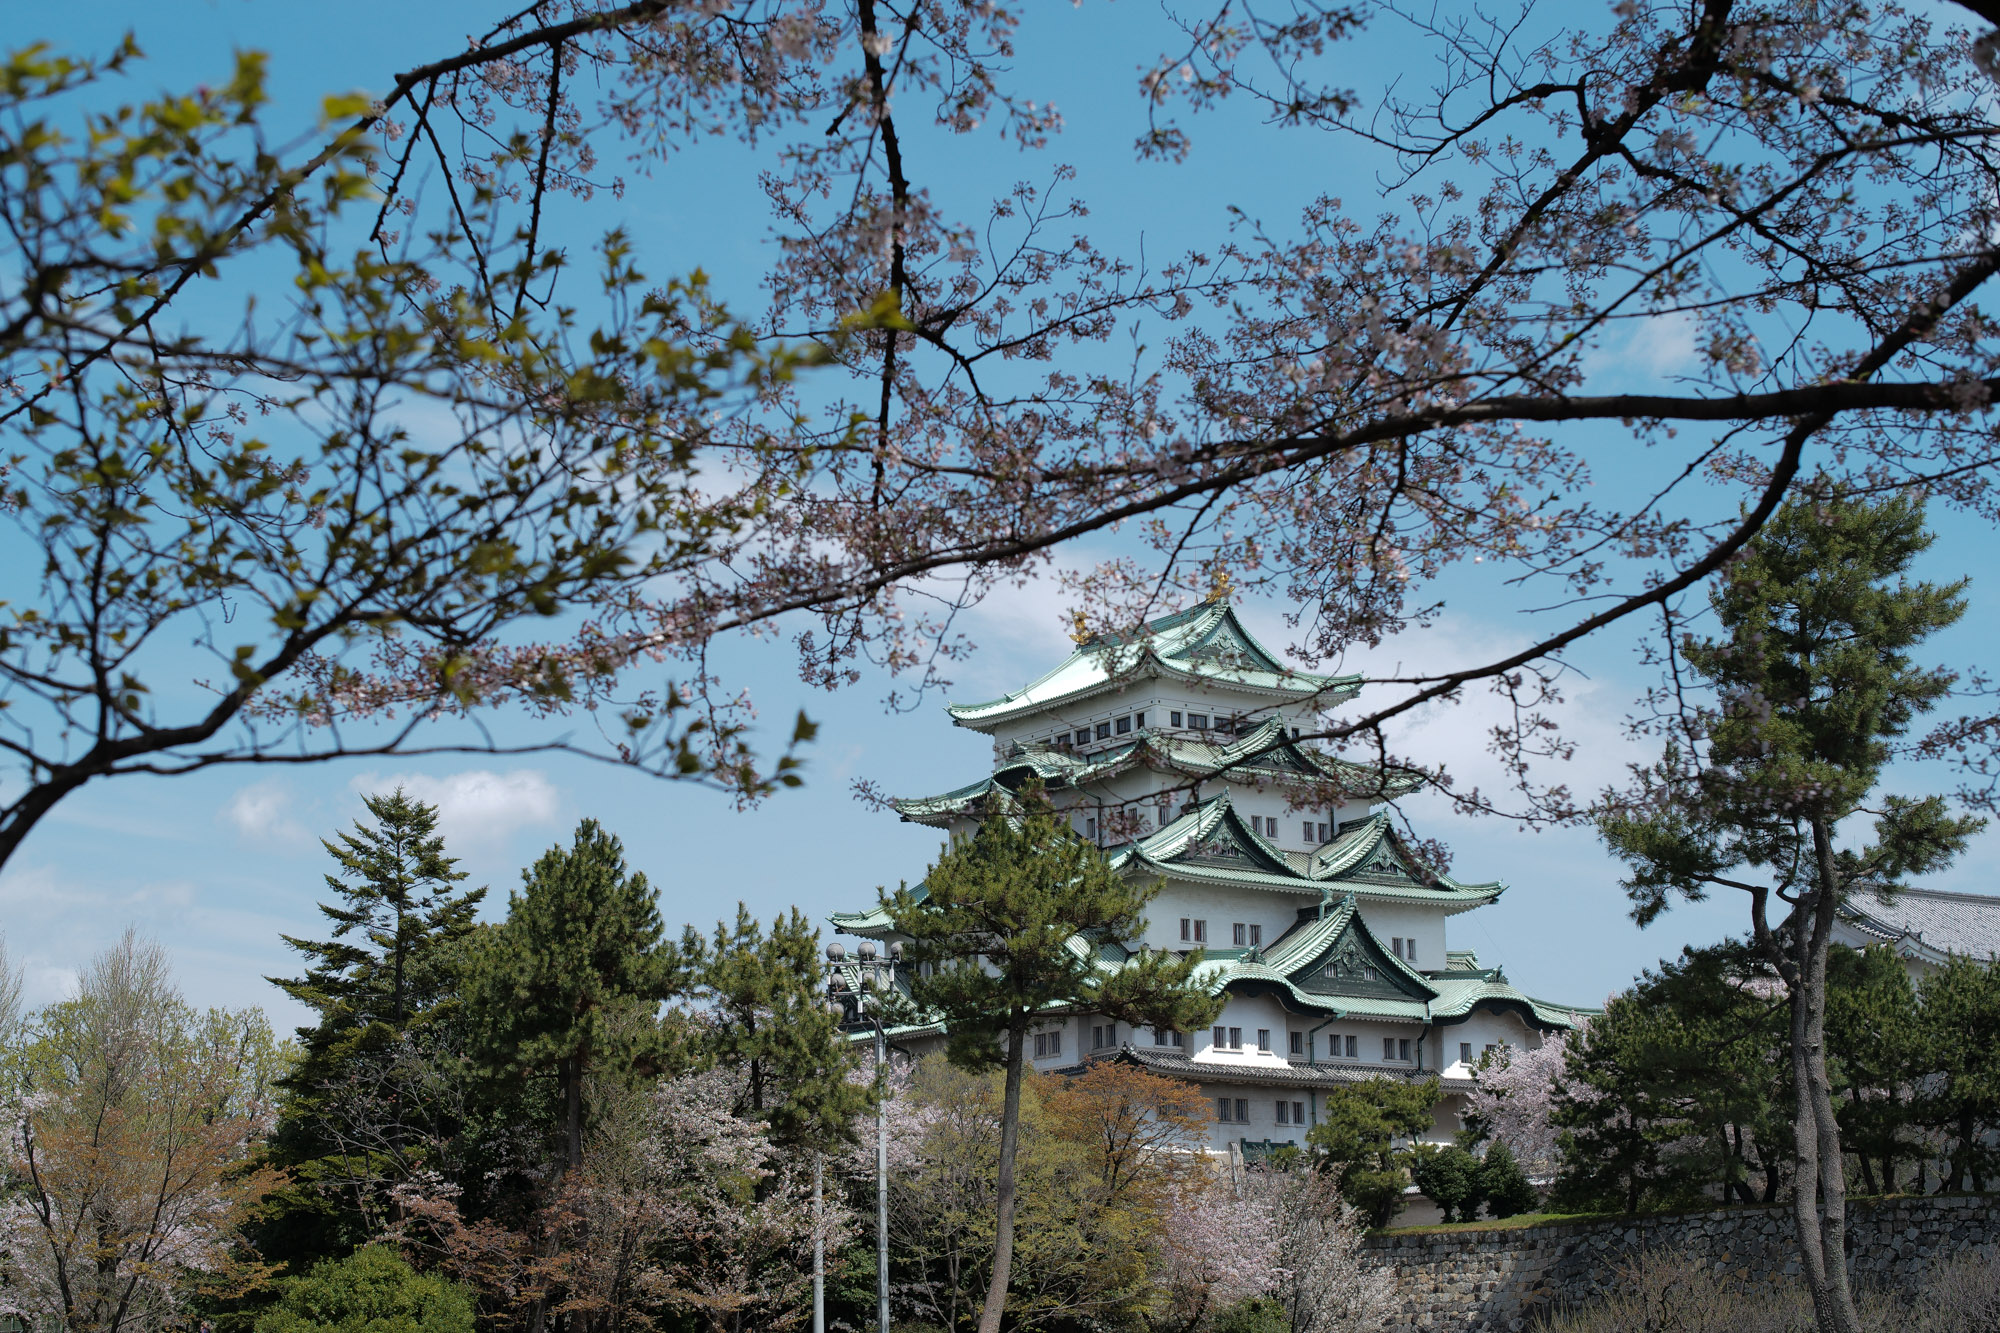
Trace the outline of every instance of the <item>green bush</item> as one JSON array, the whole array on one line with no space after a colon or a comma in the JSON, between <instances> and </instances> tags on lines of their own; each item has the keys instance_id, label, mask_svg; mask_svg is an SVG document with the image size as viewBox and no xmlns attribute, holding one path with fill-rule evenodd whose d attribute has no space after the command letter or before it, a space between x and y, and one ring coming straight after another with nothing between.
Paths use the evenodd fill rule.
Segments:
<instances>
[{"instance_id":1,"label":"green bush","mask_svg":"<svg viewBox=\"0 0 2000 1333\"><path fill-rule=\"evenodd\" d=\"M371 1245L343 1259L322 1261L308 1275L284 1281L279 1301L255 1320L255 1333L433 1333L474 1333L474 1299L467 1290L436 1275L416 1273L392 1248Z\"/></svg>"},{"instance_id":2,"label":"green bush","mask_svg":"<svg viewBox=\"0 0 2000 1333\"><path fill-rule=\"evenodd\" d=\"M1539 1203L1538 1193L1505 1143L1495 1142L1489 1148L1479 1168L1478 1185L1490 1215L1495 1218L1506 1218L1532 1211Z\"/></svg>"},{"instance_id":3,"label":"green bush","mask_svg":"<svg viewBox=\"0 0 2000 1333\"><path fill-rule=\"evenodd\" d=\"M1290 1325L1283 1306L1278 1302L1266 1297L1253 1297L1217 1312L1210 1322L1209 1333L1291 1333Z\"/></svg>"},{"instance_id":4,"label":"green bush","mask_svg":"<svg viewBox=\"0 0 2000 1333\"><path fill-rule=\"evenodd\" d=\"M1441 1208L1444 1223L1474 1220L1482 1197L1482 1163L1465 1148L1455 1144L1441 1146L1425 1144L1418 1146L1410 1166L1411 1176L1418 1189Z\"/></svg>"}]
</instances>

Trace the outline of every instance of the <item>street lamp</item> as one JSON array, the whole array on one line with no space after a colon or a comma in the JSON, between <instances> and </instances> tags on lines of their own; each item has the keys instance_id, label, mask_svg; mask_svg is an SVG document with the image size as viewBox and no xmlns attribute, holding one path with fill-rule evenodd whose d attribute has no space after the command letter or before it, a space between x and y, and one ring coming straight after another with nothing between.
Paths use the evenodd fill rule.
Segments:
<instances>
[{"instance_id":1,"label":"street lamp","mask_svg":"<svg viewBox=\"0 0 2000 1333\"><path fill-rule=\"evenodd\" d=\"M845 1012L850 1006L857 1020L871 1024L875 1040L875 1067L885 1095L878 1097L876 1171L877 1218L877 1309L879 1333L889 1333L887 1199L888 1195L886 1091L887 1039L881 1015L903 956L903 945L891 942L886 957L879 957L874 941L863 941L856 950L856 988L850 989L842 969L847 953L839 942L830 943L825 950L830 967L829 996ZM823 1333L823 1260L816 1250L815 1333Z\"/></svg>"}]
</instances>

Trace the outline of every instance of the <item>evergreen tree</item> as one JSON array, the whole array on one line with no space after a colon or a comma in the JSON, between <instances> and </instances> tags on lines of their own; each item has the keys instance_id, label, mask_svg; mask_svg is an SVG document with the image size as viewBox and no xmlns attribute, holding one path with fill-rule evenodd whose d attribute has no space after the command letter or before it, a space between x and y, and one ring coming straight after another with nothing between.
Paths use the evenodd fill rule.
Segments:
<instances>
[{"instance_id":1,"label":"evergreen tree","mask_svg":"<svg viewBox=\"0 0 2000 1333\"><path fill-rule=\"evenodd\" d=\"M1411 1178L1418 1189L1440 1208L1443 1222L1469 1222L1475 1219L1479 1206L1484 1200L1481 1172L1482 1163L1464 1145L1454 1144L1416 1144L1409 1166Z\"/></svg>"},{"instance_id":2,"label":"evergreen tree","mask_svg":"<svg viewBox=\"0 0 2000 1333\"><path fill-rule=\"evenodd\" d=\"M261 1239L265 1252L290 1258L352 1247L380 1222L385 1190L434 1144L457 1130L453 1097L439 1094L438 1081L456 1073L459 1038L454 1015L464 946L486 889L460 889L465 878L437 830L438 811L398 790L363 799L371 821L322 844L339 869L324 880L334 900L319 907L334 928L325 941L282 936L309 964L303 977L270 980L316 1015L313 1025L298 1029L298 1058L281 1082L286 1101L270 1145L271 1156L292 1178L269 1211Z\"/></svg>"},{"instance_id":3,"label":"evergreen tree","mask_svg":"<svg viewBox=\"0 0 2000 1333\"><path fill-rule=\"evenodd\" d=\"M1768 968L1738 942L1684 951L1680 958L1648 972L1572 1042L1565 1089L1558 1095L1554 1119L1564 1135L1556 1194L1565 1206L1583 1210L1689 1206L1715 1194L1747 1203L1776 1198L1788 1136L1789 1099L1781 1073L1786 1036L1782 1002L1773 996Z\"/></svg>"},{"instance_id":4,"label":"evergreen tree","mask_svg":"<svg viewBox=\"0 0 2000 1333\"><path fill-rule=\"evenodd\" d=\"M1713 704L1682 709L1661 761L1642 775L1641 788L1600 820L1601 833L1632 871L1625 883L1641 925L1654 920L1677 896L1698 900L1719 886L1747 895L1755 944L1782 979L1790 1003L1788 1053L1795 1098L1795 1217L1803 1270L1821 1333L1860 1333L1845 1265L1846 1167L1825 1050L1829 939L1844 896L1858 886L1892 890L1900 878L1946 865L1978 823L1950 816L1941 800L1877 795L1874 790L1899 738L1952 687L1949 673L1917 666L1909 650L1964 614L1963 586L1910 582L1906 572L1930 543L1919 502L1902 496L1876 503L1824 492L1784 504L1726 570L1709 598L1723 637L1685 640L1679 651L1695 681L1713 690ZM1863 810L1875 813L1873 842L1843 846L1842 823Z\"/></svg>"},{"instance_id":5,"label":"evergreen tree","mask_svg":"<svg viewBox=\"0 0 2000 1333\"><path fill-rule=\"evenodd\" d=\"M1538 1192L1505 1142L1496 1141L1490 1145L1480 1165L1477 1187L1491 1217L1503 1219L1519 1215L1533 1210L1539 1201Z\"/></svg>"},{"instance_id":6,"label":"evergreen tree","mask_svg":"<svg viewBox=\"0 0 2000 1333\"><path fill-rule=\"evenodd\" d=\"M737 1115L766 1122L777 1145L825 1150L850 1137L854 1120L872 1107L874 1090L847 1077L860 1061L857 1049L844 1039L823 995L818 933L797 909L774 920L768 933L740 902L733 928L718 921L711 942L689 926L685 930L675 964L689 983L691 997L704 1006L704 1021L692 1029L698 1055L717 1064L743 1069L747 1074Z\"/></svg>"},{"instance_id":7,"label":"evergreen tree","mask_svg":"<svg viewBox=\"0 0 2000 1333\"><path fill-rule=\"evenodd\" d=\"M1069 1006L1127 1023L1187 1031L1207 1025L1219 1006L1193 976L1200 956L1144 951L1115 972L1100 971L1095 948L1074 950L1071 940L1123 942L1138 936L1158 884L1139 884L1112 871L1100 852L1060 822L1037 790L1021 794L1019 814L987 818L971 838L955 841L931 868L922 887L882 894L882 904L907 944L911 1007L946 1024L951 1062L971 1071L1005 1070L995 1207L996 1223L993 1268L977 1333L997 1333L1008 1289L1016 1205L1015 1171L1026 1036L1036 1014L1056 1006Z\"/></svg>"},{"instance_id":8,"label":"evergreen tree","mask_svg":"<svg viewBox=\"0 0 2000 1333\"><path fill-rule=\"evenodd\" d=\"M1919 1067L1926 1072L1918 1116L1948 1144L1948 1172L1939 1187L1983 1192L2000 1166L2000 1149L1995 1146L1994 1130L2000 1129L2000 964L1955 956L1919 983Z\"/></svg>"},{"instance_id":9,"label":"evergreen tree","mask_svg":"<svg viewBox=\"0 0 2000 1333\"><path fill-rule=\"evenodd\" d=\"M659 1072L667 1044L656 1011L678 988L671 952L661 949L662 925L646 876L627 869L621 842L588 818L579 824L570 848L553 847L523 873L524 889L510 894L507 920L483 934L467 982L468 1021L474 1057L491 1078L551 1077L559 1093L565 1169L575 1171L583 1160L586 1081Z\"/></svg>"},{"instance_id":10,"label":"evergreen tree","mask_svg":"<svg viewBox=\"0 0 2000 1333\"><path fill-rule=\"evenodd\" d=\"M1837 946L1829 954L1826 1029L1837 1120L1843 1141L1869 1194L1898 1192L1898 1164L1922 1158L1924 1150L1917 1136L1915 1105L1927 1070L1914 986L1902 962L1885 946L1859 951Z\"/></svg>"},{"instance_id":11,"label":"evergreen tree","mask_svg":"<svg viewBox=\"0 0 2000 1333\"><path fill-rule=\"evenodd\" d=\"M1365 1216L1372 1227L1386 1227L1401 1208L1418 1137L1432 1126L1433 1111L1441 1091L1435 1077L1420 1083L1378 1077L1328 1090L1323 1096L1318 1121L1305 1136L1316 1168L1331 1175L1342 1197Z\"/></svg>"}]
</instances>

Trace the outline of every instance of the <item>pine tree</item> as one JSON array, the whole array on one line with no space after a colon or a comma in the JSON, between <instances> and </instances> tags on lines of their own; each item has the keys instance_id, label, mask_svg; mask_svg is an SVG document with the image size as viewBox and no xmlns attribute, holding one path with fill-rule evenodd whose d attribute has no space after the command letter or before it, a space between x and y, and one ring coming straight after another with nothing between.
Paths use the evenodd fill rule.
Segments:
<instances>
[{"instance_id":1,"label":"pine tree","mask_svg":"<svg viewBox=\"0 0 2000 1333\"><path fill-rule=\"evenodd\" d=\"M1306 1135L1314 1167L1330 1176L1347 1203L1361 1212L1373 1227L1387 1226L1401 1207L1414 1156L1413 1142L1431 1126L1441 1084L1434 1078L1417 1083L1378 1077L1328 1090L1323 1096L1317 1122Z\"/></svg>"},{"instance_id":2,"label":"pine tree","mask_svg":"<svg viewBox=\"0 0 2000 1333\"><path fill-rule=\"evenodd\" d=\"M734 927L718 921L711 942L689 926L684 933L675 964L690 986L690 997L703 1006L705 1021L693 1028L697 1055L711 1062L744 1070L747 1075L735 1114L768 1123L773 1143L825 1151L850 1137L853 1121L873 1106L874 1090L847 1077L859 1064L858 1051L844 1039L822 991L818 933L797 909L774 920L768 933L740 902Z\"/></svg>"},{"instance_id":3,"label":"pine tree","mask_svg":"<svg viewBox=\"0 0 2000 1333\"><path fill-rule=\"evenodd\" d=\"M1919 1065L1926 1073L1917 1115L1949 1144L1947 1174L1939 1188L1983 1192L2000 1169L2000 1150L1995 1147L1994 1131L2000 1128L2000 964L1953 955L1940 968L1924 977L1919 987Z\"/></svg>"},{"instance_id":4,"label":"pine tree","mask_svg":"<svg viewBox=\"0 0 2000 1333\"><path fill-rule=\"evenodd\" d=\"M1644 975L1571 1042L1566 1080L1553 1117L1563 1132L1562 1165L1555 1191L1565 1206L1581 1210L1690 1206L1715 1194L1749 1204L1759 1201L1753 1184L1761 1179L1766 1203L1774 1199L1781 1174L1778 1163L1789 1145L1789 1097L1780 1073L1787 1034L1783 1004L1770 993L1770 969L1738 941L1692 950Z\"/></svg>"},{"instance_id":5,"label":"pine tree","mask_svg":"<svg viewBox=\"0 0 2000 1333\"><path fill-rule=\"evenodd\" d=\"M1898 1164L1918 1161L1927 1155L1915 1133L1916 1103L1927 1074L1914 986L1904 965L1888 948L1880 946L1861 951L1836 946L1829 955L1826 1029L1832 1082L1838 1100L1836 1114L1843 1141L1859 1170L1864 1189L1873 1195L1899 1192Z\"/></svg>"},{"instance_id":6,"label":"pine tree","mask_svg":"<svg viewBox=\"0 0 2000 1333\"><path fill-rule=\"evenodd\" d=\"M294 1257L350 1245L369 1234L383 1209L383 1193L431 1145L456 1130L449 1099L435 1096L434 1080L452 1074L459 1037L453 1023L465 942L486 889L461 890L465 878L437 830L438 811L398 790L363 799L372 823L355 822L353 830L323 844L339 871L324 878L334 901L319 904L333 928L328 940L283 937L309 964L304 977L270 980L317 1015L314 1025L298 1029L299 1057L281 1082L286 1102L271 1142L272 1159L289 1170L293 1182L270 1211L261 1241L267 1252Z\"/></svg>"},{"instance_id":7,"label":"pine tree","mask_svg":"<svg viewBox=\"0 0 2000 1333\"><path fill-rule=\"evenodd\" d=\"M445 852L436 808L410 798L400 786L390 795L363 798L375 826L355 822L354 831L322 843L342 872L325 876L326 886L342 904L322 903L319 910L334 923L331 940L317 941L282 935L286 944L310 960L306 977L290 980L270 979L290 996L318 1012L321 1023L300 1033L310 1059L315 1042L376 1023L400 1030L416 1015L427 1013L456 987L455 969L449 964L451 947L470 933L486 888L460 892L455 887L468 877Z\"/></svg>"},{"instance_id":8,"label":"pine tree","mask_svg":"<svg viewBox=\"0 0 2000 1333\"><path fill-rule=\"evenodd\" d=\"M1878 503L1822 493L1786 503L1726 571L1709 599L1724 636L1685 641L1680 656L1715 701L1674 719L1675 738L1629 799L1599 823L1608 845L1632 870L1625 883L1641 925L1655 919L1677 896L1697 900L1718 886L1747 895L1755 944L1782 979L1790 1004L1789 1065L1796 1098L1794 1211L1803 1269L1821 1333L1859 1333L1860 1323L1845 1267L1845 1164L1826 1051L1827 971L1831 932L1846 893L1863 886L1891 892L1901 877L1937 869L1955 856L1979 822L1950 816L1942 801L1874 794L1883 770L1915 718L1950 691L1952 676L1914 664L1909 650L1964 614L1963 582L1944 586L1907 580L1907 571L1931 542L1918 501L1898 496ZM1842 821L1865 810L1876 813L1872 843L1843 846Z\"/></svg>"},{"instance_id":9,"label":"pine tree","mask_svg":"<svg viewBox=\"0 0 2000 1333\"><path fill-rule=\"evenodd\" d=\"M906 941L912 1007L946 1024L949 1059L968 1071L1005 1070L998 1172L994 1261L977 1333L997 1333L1005 1302L1014 1241L1015 1183L1025 1039L1035 1014L1065 1005L1125 1022L1186 1031L1207 1025L1219 1006L1193 976L1198 954L1182 958L1163 952L1142 953L1113 973L1098 969L1096 949L1073 950L1071 940L1123 942L1143 933L1145 907L1158 892L1158 884L1141 884L1114 873L1099 851L1061 824L1037 791L1022 793L1020 814L986 819L971 838L955 841L931 868L922 887L882 895L882 905Z\"/></svg>"},{"instance_id":10,"label":"pine tree","mask_svg":"<svg viewBox=\"0 0 2000 1333\"><path fill-rule=\"evenodd\" d=\"M586 1082L601 1077L616 1079L659 1072L666 1045L656 1011L678 988L671 952L660 948L663 930L653 892L644 875L627 869L621 842L588 818L579 824L570 848L553 847L523 873L524 889L510 894L508 919L487 932L475 954L467 987L468 1021L475 1059L491 1078L548 1077L556 1082L561 1108L565 1168L572 1172L582 1165Z\"/></svg>"}]
</instances>

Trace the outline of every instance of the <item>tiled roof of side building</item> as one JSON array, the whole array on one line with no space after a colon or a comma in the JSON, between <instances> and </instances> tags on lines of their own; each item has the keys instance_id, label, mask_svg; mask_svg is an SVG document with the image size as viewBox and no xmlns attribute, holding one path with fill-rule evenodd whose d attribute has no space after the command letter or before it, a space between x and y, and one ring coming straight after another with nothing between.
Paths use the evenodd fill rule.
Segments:
<instances>
[{"instance_id":1,"label":"tiled roof of side building","mask_svg":"<svg viewBox=\"0 0 2000 1333\"><path fill-rule=\"evenodd\" d=\"M950 706L947 710L957 723L980 730L1065 700L1084 697L1112 685L1147 674L1179 677L1253 693L1318 698L1328 706L1354 696L1360 677L1304 672L1287 666L1255 641L1226 600L1214 600L1149 622L1142 632L1120 642L1095 637L1079 645L1069 658L1020 690L984 703Z\"/></svg>"},{"instance_id":2,"label":"tiled roof of side building","mask_svg":"<svg viewBox=\"0 0 2000 1333\"><path fill-rule=\"evenodd\" d=\"M1953 953L1983 960L2000 958L2000 896L1906 888L1889 897L1872 892L1852 894L1843 909L1847 921L1863 938L1890 944L1930 961L1939 962Z\"/></svg>"}]
</instances>

